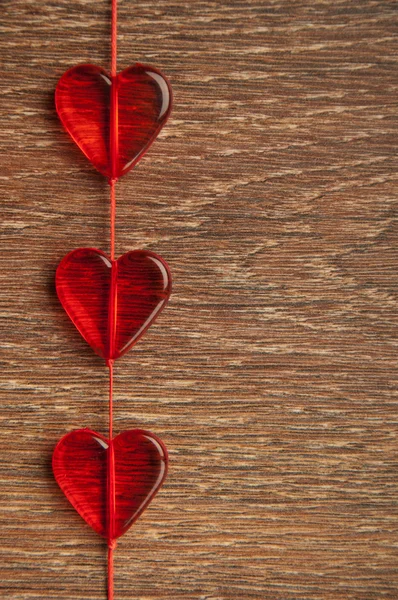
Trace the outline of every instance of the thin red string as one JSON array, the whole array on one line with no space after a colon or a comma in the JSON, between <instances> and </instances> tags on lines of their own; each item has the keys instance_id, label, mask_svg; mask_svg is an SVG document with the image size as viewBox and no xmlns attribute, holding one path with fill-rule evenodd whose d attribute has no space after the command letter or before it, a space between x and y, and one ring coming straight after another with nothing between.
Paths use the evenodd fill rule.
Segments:
<instances>
[{"instance_id":1,"label":"thin red string","mask_svg":"<svg viewBox=\"0 0 398 600\"><path fill-rule=\"evenodd\" d=\"M113 552L116 547L116 542L113 537L114 533L115 503L115 464L114 451L112 443L113 435L113 374L114 360L108 360L109 374L109 439L110 441L108 449L108 533L109 537L108 542L108 600L114 600L114 569Z\"/></svg>"},{"instance_id":2,"label":"thin red string","mask_svg":"<svg viewBox=\"0 0 398 600\"><path fill-rule=\"evenodd\" d=\"M114 551L116 547L116 541L112 541L114 542L109 543L108 548L108 600L114 600Z\"/></svg>"},{"instance_id":3,"label":"thin red string","mask_svg":"<svg viewBox=\"0 0 398 600\"><path fill-rule=\"evenodd\" d=\"M109 182L110 186L110 248L111 260L114 261L115 251L115 232L116 210L116 197L115 190L116 180L112 178Z\"/></svg>"},{"instance_id":4,"label":"thin red string","mask_svg":"<svg viewBox=\"0 0 398 600\"><path fill-rule=\"evenodd\" d=\"M116 547L116 541L112 539L114 527L115 503L115 472L114 455L112 442L113 436L113 360L108 361L109 373L109 435L110 445L108 449L109 462L108 473L108 514L109 518L108 529L109 533L108 548L108 600L114 600L114 565L113 554ZM117 0L112 0L111 41L111 64L112 88L111 110L112 114L111 119L111 139L112 171L115 172L116 159L117 155L117 91L113 81L117 74ZM110 186L110 250L112 263L114 260L115 250L116 197L115 190L116 178L112 177L109 182ZM115 314L109 315L114 322ZM116 311L116 306L113 302L113 311Z\"/></svg>"},{"instance_id":5,"label":"thin red string","mask_svg":"<svg viewBox=\"0 0 398 600\"><path fill-rule=\"evenodd\" d=\"M112 0L112 13L111 36L111 75L114 77L117 73L117 0Z\"/></svg>"},{"instance_id":6,"label":"thin red string","mask_svg":"<svg viewBox=\"0 0 398 600\"><path fill-rule=\"evenodd\" d=\"M109 440L112 440L113 436L113 378L113 360L109 360L108 364L109 370Z\"/></svg>"},{"instance_id":7,"label":"thin red string","mask_svg":"<svg viewBox=\"0 0 398 600\"><path fill-rule=\"evenodd\" d=\"M115 175L117 167L118 143L118 114L117 87L115 79L117 74L117 0L112 0L111 46L111 73L112 79L111 102L111 112L110 149L112 169L112 176L109 181L111 190L110 195L111 214L110 221L110 235L111 259L114 260L115 240L116 199L115 190L116 179Z\"/></svg>"},{"instance_id":8,"label":"thin red string","mask_svg":"<svg viewBox=\"0 0 398 600\"><path fill-rule=\"evenodd\" d=\"M113 549L110 545L108 548L108 600L113 600L114 598L114 570L113 553Z\"/></svg>"}]
</instances>

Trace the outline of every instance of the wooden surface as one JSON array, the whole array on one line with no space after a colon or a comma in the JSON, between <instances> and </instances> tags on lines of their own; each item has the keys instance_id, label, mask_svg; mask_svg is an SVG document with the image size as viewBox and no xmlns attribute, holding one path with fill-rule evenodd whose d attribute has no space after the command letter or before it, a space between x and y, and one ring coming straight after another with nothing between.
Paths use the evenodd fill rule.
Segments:
<instances>
[{"instance_id":1,"label":"wooden surface","mask_svg":"<svg viewBox=\"0 0 398 600\"><path fill-rule=\"evenodd\" d=\"M140 165L118 184L117 255L134 248L150 248L168 260L175 278L171 304L136 348L116 364L115 431L142 426L162 436L170 451L171 465L167 484L146 513L120 542L116 554L116 600L333 600L398 599L397 303L397 165L398 10L395 2L367 0L230 1L124 0L120 2L119 69L140 60L157 66L169 76L176 96L172 119ZM83 426L107 432L107 371L69 323L54 294L54 271L62 256L81 245L108 249L108 187L61 129L53 108L53 90L64 70L83 61L109 66L109 5L97 0L1 0L1 137L2 159L1 334L0 597L6 599L105 600L106 547L70 507L53 480L50 464L53 447L64 433Z\"/></svg>"}]
</instances>

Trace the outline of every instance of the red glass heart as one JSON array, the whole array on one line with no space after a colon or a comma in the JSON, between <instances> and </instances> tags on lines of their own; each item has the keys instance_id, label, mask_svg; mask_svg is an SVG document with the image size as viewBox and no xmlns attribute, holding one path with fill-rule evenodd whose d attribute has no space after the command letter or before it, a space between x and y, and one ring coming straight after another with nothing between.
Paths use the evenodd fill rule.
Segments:
<instances>
[{"instance_id":1,"label":"red glass heart","mask_svg":"<svg viewBox=\"0 0 398 600\"><path fill-rule=\"evenodd\" d=\"M123 535L144 511L162 485L167 473L168 456L166 448L160 439L148 431L138 429L123 432L110 441L101 435L88 429L74 430L62 438L56 446L53 456L53 471L58 484L71 504L85 521L98 533L109 540L113 540ZM110 486L113 492L110 497ZM114 464L114 469L109 467Z\"/></svg>"},{"instance_id":2,"label":"red glass heart","mask_svg":"<svg viewBox=\"0 0 398 600\"><path fill-rule=\"evenodd\" d=\"M116 261L112 261L104 252L93 248L80 248L71 252L60 262L56 274L56 287L58 296L66 312L83 337L98 355L106 360L117 359L128 351L143 335L167 303L171 290L171 275L167 264L161 257L150 251L137 250L126 253Z\"/></svg>"},{"instance_id":3,"label":"red glass heart","mask_svg":"<svg viewBox=\"0 0 398 600\"><path fill-rule=\"evenodd\" d=\"M171 87L163 75L155 68L137 63L123 71L113 78L109 73L100 67L89 64L79 65L70 69L62 76L57 85L55 96L57 112L64 126L75 142L97 170L107 177L116 179L125 174L137 163L155 139L170 115L172 99Z\"/></svg>"}]
</instances>

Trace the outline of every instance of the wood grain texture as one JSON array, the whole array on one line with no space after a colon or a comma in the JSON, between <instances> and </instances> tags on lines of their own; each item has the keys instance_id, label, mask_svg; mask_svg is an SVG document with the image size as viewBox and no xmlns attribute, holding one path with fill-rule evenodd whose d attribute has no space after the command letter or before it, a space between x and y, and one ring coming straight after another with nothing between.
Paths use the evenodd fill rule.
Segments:
<instances>
[{"instance_id":1,"label":"wood grain texture","mask_svg":"<svg viewBox=\"0 0 398 600\"><path fill-rule=\"evenodd\" d=\"M116 364L114 433L140 426L160 435L170 449L170 472L166 484L146 513L120 542L115 557L115 600L374 600L398 598L397 301L397 162L398 12L396 3L385 0L234 0L228 1L120 0L119 69L138 61L156 65L169 76L176 96L172 119L136 170L121 181L118 189L117 254L144 247L163 255L174 274L174 291L169 306L137 347ZM2 150L1 355L0 513L1 557L0 597L9 600L105 600L106 547L65 501L52 476L49 460L56 442L68 431L85 426L107 433L107 371L69 323L54 293L54 269L66 253L80 246L96 246L108 251L108 187L63 132L54 111L53 91L64 70L83 61L109 66L109 4L98 0L1 0L1 146Z\"/></svg>"}]
</instances>

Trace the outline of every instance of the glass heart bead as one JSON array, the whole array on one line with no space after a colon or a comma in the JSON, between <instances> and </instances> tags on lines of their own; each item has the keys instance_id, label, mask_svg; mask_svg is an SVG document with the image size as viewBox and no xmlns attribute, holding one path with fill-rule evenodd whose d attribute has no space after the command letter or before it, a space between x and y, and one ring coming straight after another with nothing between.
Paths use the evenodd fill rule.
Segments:
<instances>
[{"instance_id":1,"label":"glass heart bead","mask_svg":"<svg viewBox=\"0 0 398 600\"><path fill-rule=\"evenodd\" d=\"M56 288L58 296L67 314L83 337L97 354L106 360L117 359L128 351L143 335L164 308L171 293L171 275L167 264L161 257L150 251L137 250L126 253L117 260L113 261L100 250L92 248L79 248L66 255L57 268L56 277Z\"/></svg>"},{"instance_id":2,"label":"glass heart bead","mask_svg":"<svg viewBox=\"0 0 398 600\"><path fill-rule=\"evenodd\" d=\"M62 76L57 85L55 96L57 112L65 128L79 147L97 170L106 177L116 179L125 174L138 162L157 136L169 117L172 100L171 87L163 75L155 68L137 63L123 71L113 78L109 73L100 67L88 64L79 65L70 69Z\"/></svg>"},{"instance_id":3,"label":"glass heart bead","mask_svg":"<svg viewBox=\"0 0 398 600\"><path fill-rule=\"evenodd\" d=\"M78 513L97 533L109 540L113 540L124 534L143 512L159 490L166 476L168 460L167 450L161 440L150 432L138 429L123 432L110 441L101 435L88 429L80 429L72 432L63 437L55 448L53 456L53 470L56 481L67 498ZM112 493L115 501L109 501L109 488L110 482L109 457L112 449L114 458L114 471L112 471Z\"/></svg>"}]
</instances>

